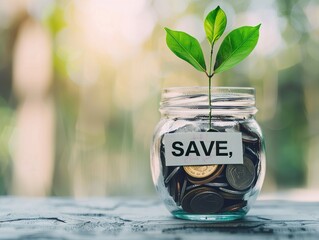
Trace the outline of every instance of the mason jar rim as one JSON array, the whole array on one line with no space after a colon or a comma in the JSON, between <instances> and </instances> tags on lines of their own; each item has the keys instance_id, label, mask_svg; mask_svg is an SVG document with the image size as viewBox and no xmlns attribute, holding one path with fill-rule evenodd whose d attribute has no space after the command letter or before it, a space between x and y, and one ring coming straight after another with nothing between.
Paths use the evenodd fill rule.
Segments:
<instances>
[{"instance_id":1,"label":"mason jar rim","mask_svg":"<svg viewBox=\"0 0 319 240\"><path fill-rule=\"evenodd\" d=\"M211 100L212 104L211 107L208 106L209 94L207 86L194 86L192 87L172 87L163 89L160 107L160 111L162 115L169 116L185 115L189 114L198 115L207 115L207 109L211 108L214 115L241 115L245 116L250 115L254 115L257 111L255 104L255 88L249 87L211 87Z\"/></svg>"},{"instance_id":2,"label":"mason jar rim","mask_svg":"<svg viewBox=\"0 0 319 240\"><path fill-rule=\"evenodd\" d=\"M232 87L219 86L215 87L211 87L212 90L234 90L232 91L236 90L236 93L248 93L255 94L255 88L251 87ZM208 90L208 86L189 86L187 87L172 87L164 88L162 92L173 92L179 90L177 91L181 91L193 90L191 91L198 90Z\"/></svg>"}]
</instances>

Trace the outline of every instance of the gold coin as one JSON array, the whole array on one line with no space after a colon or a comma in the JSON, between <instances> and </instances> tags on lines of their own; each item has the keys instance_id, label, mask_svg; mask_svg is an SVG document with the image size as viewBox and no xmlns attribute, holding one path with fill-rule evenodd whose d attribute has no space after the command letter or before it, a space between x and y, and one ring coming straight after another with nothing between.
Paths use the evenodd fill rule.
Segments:
<instances>
[{"instance_id":1,"label":"gold coin","mask_svg":"<svg viewBox=\"0 0 319 240\"><path fill-rule=\"evenodd\" d=\"M192 177L189 175L188 174L187 178L191 183L195 184L199 184L199 185L211 182L212 181L219 176L221 176L219 175L223 172L224 166L225 165L218 165L217 169L209 176L204 178L198 178Z\"/></svg>"},{"instance_id":2,"label":"gold coin","mask_svg":"<svg viewBox=\"0 0 319 240\"><path fill-rule=\"evenodd\" d=\"M201 166L185 166L183 167L186 173L192 177L197 178L204 178L211 175L211 174L215 172L218 167L218 165L205 165Z\"/></svg>"}]
</instances>

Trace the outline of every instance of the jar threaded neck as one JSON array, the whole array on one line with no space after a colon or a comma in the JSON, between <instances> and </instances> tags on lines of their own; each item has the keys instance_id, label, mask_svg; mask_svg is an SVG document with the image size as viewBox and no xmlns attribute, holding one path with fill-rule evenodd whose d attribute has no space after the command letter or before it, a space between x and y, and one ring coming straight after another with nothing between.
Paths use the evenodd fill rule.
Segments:
<instances>
[{"instance_id":1,"label":"jar threaded neck","mask_svg":"<svg viewBox=\"0 0 319 240\"><path fill-rule=\"evenodd\" d=\"M208 116L209 112L208 95L208 87L178 87L174 88L167 88L163 90L162 97L159 110L163 116L173 117L190 116ZM212 104L211 108L213 117L220 116L228 116L243 117L255 115L258 110L255 105L255 88L231 87L213 87L211 96Z\"/></svg>"}]
</instances>

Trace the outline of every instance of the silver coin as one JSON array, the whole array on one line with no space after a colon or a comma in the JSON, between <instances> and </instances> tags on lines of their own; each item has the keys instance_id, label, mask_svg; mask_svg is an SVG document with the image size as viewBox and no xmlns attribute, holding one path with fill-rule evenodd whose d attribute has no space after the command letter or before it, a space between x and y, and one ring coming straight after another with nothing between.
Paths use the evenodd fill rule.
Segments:
<instances>
[{"instance_id":1,"label":"silver coin","mask_svg":"<svg viewBox=\"0 0 319 240\"><path fill-rule=\"evenodd\" d=\"M225 192L221 191L219 192L223 197L224 199L231 200L240 200L244 199L245 195L238 195L232 194Z\"/></svg>"},{"instance_id":2,"label":"silver coin","mask_svg":"<svg viewBox=\"0 0 319 240\"><path fill-rule=\"evenodd\" d=\"M249 192L249 190L247 191L239 191L228 189L221 187L218 189L224 192L236 195L243 195Z\"/></svg>"},{"instance_id":3,"label":"silver coin","mask_svg":"<svg viewBox=\"0 0 319 240\"><path fill-rule=\"evenodd\" d=\"M255 161L257 160L257 162L259 158L258 157L258 152L256 152L251 148L247 146L246 145L244 152L245 155L252 160Z\"/></svg>"},{"instance_id":4,"label":"silver coin","mask_svg":"<svg viewBox=\"0 0 319 240\"><path fill-rule=\"evenodd\" d=\"M254 181L256 176L255 168L253 162L248 158L244 156L243 163L244 164L231 164L227 165L226 170L226 178L228 182L231 186L232 187L237 190L244 190L250 187Z\"/></svg>"},{"instance_id":5,"label":"silver coin","mask_svg":"<svg viewBox=\"0 0 319 240\"><path fill-rule=\"evenodd\" d=\"M254 136L249 135L245 133L242 133L242 140L245 142L250 143L254 143L259 141L259 138Z\"/></svg>"},{"instance_id":6,"label":"silver coin","mask_svg":"<svg viewBox=\"0 0 319 240\"><path fill-rule=\"evenodd\" d=\"M243 135L247 140L251 140L253 139L257 141L259 141L259 137L260 138L258 134L256 133L256 129L252 126L251 126L248 124L240 124L240 129Z\"/></svg>"},{"instance_id":7,"label":"silver coin","mask_svg":"<svg viewBox=\"0 0 319 240\"><path fill-rule=\"evenodd\" d=\"M248 125L250 124L241 123L240 126L241 132L243 132L253 134L255 131L252 126Z\"/></svg>"},{"instance_id":8,"label":"silver coin","mask_svg":"<svg viewBox=\"0 0 319 240\"><path fill-rule=\"evenodd\" d=\"M204 184L204 186L213 187L226 187L229 185L226 183L218 182L214 182L212 183L208 183Z\"/></svg>"}]
</instances>

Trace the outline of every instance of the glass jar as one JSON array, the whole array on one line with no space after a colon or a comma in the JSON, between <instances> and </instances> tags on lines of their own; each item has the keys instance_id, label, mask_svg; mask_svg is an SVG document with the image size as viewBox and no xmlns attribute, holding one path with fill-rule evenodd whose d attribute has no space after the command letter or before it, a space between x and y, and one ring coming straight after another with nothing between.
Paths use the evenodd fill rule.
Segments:
<instances>
[{"instance_id":1,"label":"glass jar","mask_svg":"<svg viewBox=\"0 0 319 240\"><path fill-rule=\"evenodd\" d=\"M208 103L208 87L183 87L164 89L160 105L161 119L155 130L151 147L151 167L153 181L157 191L168 209L175 217L192 220L223 221L233 220L245 216L257 197L261 189L265 174L265 151L264 142L260 128L254 117L257 111L255 104L255 90L251 88L239 88L221 87L211 88L211 108Z\"/></svg>"}]
</instances>

